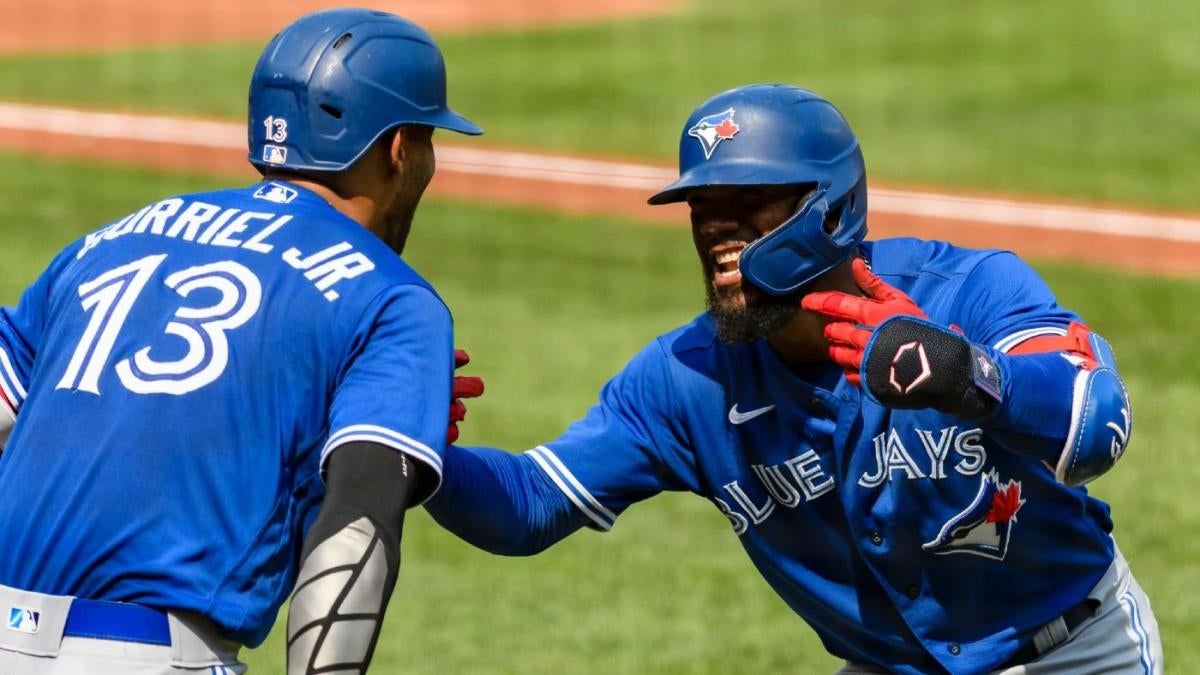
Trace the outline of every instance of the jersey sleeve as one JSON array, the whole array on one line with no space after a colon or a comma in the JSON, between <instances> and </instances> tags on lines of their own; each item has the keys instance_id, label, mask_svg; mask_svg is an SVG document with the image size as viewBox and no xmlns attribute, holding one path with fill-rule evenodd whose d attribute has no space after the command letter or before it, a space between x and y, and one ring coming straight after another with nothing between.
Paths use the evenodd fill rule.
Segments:
<instances>
[{"instance_id":1,"label":"jersey sleeve","mask_svg":"<svg viewBox=\"0 0 1200 675\"><path fill-rule=\"evenodd\" d=\"M1008 252L998 252L981 261L968 276L959 291L957 301L953 304L963 313L956 322L973 342L991 347L1001 352L1007 352L1025 340L1046 335L1065 335L1071 322L1080 320L1076 314L1060 306L1051 290L1033 269L1016 255Z\"/></svg>"},{"instance_id":2,"label":"jersey sleeve","mask_svg":"<svg viewBox=\"0 0 1200 675\"><path fill-rule=\"evenodd\" d=\"M557 439L526 453L568 499L589 518L591 527L605 531L610 530L618 515L630 505L665 490L699 492L694 455L688 449L667 356L659 342L655 341L638 355L601 390L599 400L582 419L574 423Z\"/></svg>"},{"instance_id":3,"label":"jersey sleeve","mask_svg":"<svg viewBox=\"0 0 1200 675\"><path fill-rule=\"evenodd\" d=\"M329 435L321 453L321 467L338 447L356 441L373 442L395 449L427 468L435 480L420 485L412 503L421 504L440 487L453 375L453 342L451 317L446 307L432 291L420 285L406 285L390 289L374 302L360 323L350 358L334 394L329 415Z\"/></svg>"},{"instance_id":4,"label":"jersey sleeve","mask_svg":"<svg viewBox=\"0 0 1200 675\"><path fill-rule=\"evenodd\" d=\"M16 307L0 307L0 446L3 445L26 397L35 358L45 333L53 283L62 268L71 258L69 249L60 254L35 281L22 294Z\"/></svg>"}]
</instances>

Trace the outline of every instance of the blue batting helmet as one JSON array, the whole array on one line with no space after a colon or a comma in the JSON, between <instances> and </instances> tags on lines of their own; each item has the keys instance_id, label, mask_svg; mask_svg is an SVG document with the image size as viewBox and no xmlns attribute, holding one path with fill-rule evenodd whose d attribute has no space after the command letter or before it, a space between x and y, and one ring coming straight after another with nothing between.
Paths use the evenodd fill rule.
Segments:
<instances>
[{"instance_id":1,"label":"blue batting helmet","mask_svg":"<svg viewBox=\"0 0 1200 675\"><path fill-rule=\"evenodd\" d=\"M267 44L252 74L249 92L249 161L261 169L272 167L296 170L338 171L352 165L384 132L404 124L428 125L477 136L483 130L446 106L446 69L441 52L428 33L415 24L392 14L364 9L333 9L305 15L282 30Z\"/></svg>"},{"instance_id":2,"label":"blue batting helmet","mask_svg":"<svg viewBox=\"0 0 1200 675\"><path fill-rule=\"evenodd\" d=\"M794 216L748 246L740 255L739 268L745 279L773 295L794 291L850 257L866 235L867 198L864 161L855 136L843 116L827 101L806 90L782 84L761 84L736 88L714 96L696 108L684 126L680 142L678 179L647 201L653 205L685 201L688 191L696 187L730 185L810 185L815 189Z\"/></svg>"}]
</instances>

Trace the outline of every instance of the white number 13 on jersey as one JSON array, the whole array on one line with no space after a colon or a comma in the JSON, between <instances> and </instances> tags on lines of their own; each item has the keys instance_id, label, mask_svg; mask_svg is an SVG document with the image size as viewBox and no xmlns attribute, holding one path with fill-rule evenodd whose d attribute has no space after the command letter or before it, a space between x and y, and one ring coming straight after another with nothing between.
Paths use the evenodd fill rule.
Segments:
<instances>
[{"instance_id":1,"label":"white number 13 on jersey","mask_svg":"<svg viewBox=\"0 0 1200 675\"><path fill-rule=\"evenodd\" d=\"M215 304L205 307L179 307L166 325L165 332L185 340L187 353L175 361L158 361L150 356L151 346L144 347L116 363L115 370L122 384L134 393L182 395L205 386L220 377L228 363L228 343L224 332L245 324L259 309L262 294L260 280L248 269L232 260L191 267L171 274L163 282L185 299L197 289L213 289L222 296ZM138 297L167 255L161 254L146 257L108 271L79 286L78 291L84 311L92 315L66 369L56 388L79 390L99 394L98 382L120 332Z\"/></svg>"}]
</instances>

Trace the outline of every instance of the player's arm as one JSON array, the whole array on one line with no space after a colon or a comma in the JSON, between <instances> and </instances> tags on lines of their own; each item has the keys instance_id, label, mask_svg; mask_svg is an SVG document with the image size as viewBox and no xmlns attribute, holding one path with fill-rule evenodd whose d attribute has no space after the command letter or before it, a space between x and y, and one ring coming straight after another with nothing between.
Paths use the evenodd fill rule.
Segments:
<instances>
[{"instance_id":1,"label":"player's arm","mask_svg":"<svg viewBox=\"0 0 1200 675\"><path fill-rule=\"evenodd\" d=\"M599 401L556 440L518 455L491 448L449 446L445 454L443 487L425 506L439 523L463 539L490 552L506 555L532 555L585 526L607 532L625 507L665 490L699 490L693 458L684 441L665 353L657 341L646 348L601 390Z\"/></svg>"},{"instance_id":2,"label":"player's arm","mask_svg":"<svg viewBox=\"0 0 1200 675\"><path fill-rule=\"evenodd\" d=\"M498 555L524 556L538 553L589 523L589 519L527 454L516 455L494 448L449 446L444 457L444 480L441 490L425 505L428 511L440 525L475 546Z\"/></svg>"},{"instance_id":3,"label":"player's arm","mask_svg":"<svg viewBox=\"0 0 1200 675\"><path fill-rule=\"evenodd\" d=\"M4 448L25 398L36 355L46 329L46 314L50 299L50 290L54 280L69 261L73 259L77 246L71 246L61 252L36 281L24 291L17 306L0 308L0 451Z\"/></svg>"},{"instance_id":4,"label":"player's arm","mask_svg":"<svg viewBox=\"0 0 1200 675\"><path fill-rule=\"evenodd\" d=\"M326 495L319 513L305 539L300 569L288 614L288 675L314 674L324 672L365 672L369 665L400 566L400 543L405 512L420 480L420 469L403 454L381 444L354 441L338 448L328 459L326 473Z\"/></svg>"},{"instance_id":5,"label":"player's arm","mask_svg":"<svg viewBox=\"0 0 1200 675\"><path fill-rule=\"evenodd\" d=\"M399 549L404 509L422 502L439 486L453 378L452 322L448 310L431 288L414 282L382 290L361 314L355 327L329 409L327 438L318 460L326 490L319 513L306 536L288 620L288 665L290 675L366 671L399 568Z\"/></svg>"},{"instance_id":6,"label":"player's arm","mask_svg":"<svg viewBox=\"0 0 1200 675\"><path fill-rule=\"evenodd\" d=\"M1108 344L1081 324L1071 323L1070 328L1016 331L1017 340L1005 349L972 341L964 331L931 323L909 298L872 275L860 261L855 263L854 276L866 293L865 299L831 292L807 295L803 306L835 319L825 328L832 358L860 379L865 393L885 406L903 409L932 408L963 419L978 420L1004 447L1047 464L1064 484L1081 486L1112 468L1128 443L1131 419L1128 397ZM1033 302L1019 293L1007 303L1048 322L1048 309L1055 306L1039 280L1025 293L1042 297ZM1032 271L1001 258L1010 276L1033 275ZM988 333L988 329L970 324L971 334ZM1011 317L1007 329L1018 326L1021 317ZM986 299L972 299L971 305L986 307Z\"/></svg>"}]
</instances>

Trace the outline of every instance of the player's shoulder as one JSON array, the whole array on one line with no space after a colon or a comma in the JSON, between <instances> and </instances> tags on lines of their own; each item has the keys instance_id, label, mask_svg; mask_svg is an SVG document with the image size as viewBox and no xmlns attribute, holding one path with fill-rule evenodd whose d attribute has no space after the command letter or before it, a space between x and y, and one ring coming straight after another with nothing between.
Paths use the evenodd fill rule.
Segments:
<instances>
[{"instance_id":1,"label":"player's shoulder","mask_svg":"<svg viewBox=\"0 0 1200 675\"><path fill-rule=\"evenodd\" d=\"M687 323L680 326L657 337L655 341L665 357L674 359L685 358L687 354L707 351L716 347L719 343L711 316L707 312L703 312Z\"/></svg>"},{"instance_id":2,"label":"player's shoulder","mask_svg":"<svg viewBox=\"0 0 1200 675\"><path fill-rule=\"evenodd\" d=\"M864 242L863 247L874 273L893 283L905 280L912 284L918 280L932 278L943 281L966 278L983 266L1002 268L1025 267L1024 263L1013 252L1001 249L963 247L945 241L920 239L907 237L897 237Z\"/></svg>"},{"instance_id":3,"label":"player's shoulder","mask_svg":"<svg viewBox=\"0 0 1200 675\"><path fill-rule=\"evenodd\" d=\"M390 287L416 286L424 289L440 302L440 296L427 280L377 236L365 227L339 211L317 194L297 185L282 180L265 180L259 184L190 196L196 199L211 199L214 203L239 202L246 209L259 209L292 216L293 221L285 231L281 230L281 243L303 246L301 250L306 253L313 250L337 251L336 255L359 253L370 262L373 274L366 276L363 280L371 280L378 290Z\"/></svg>"},{"instance_id":4,"label":"player's shoulder","mask_svg":"<svg viewBox=\"0 0 1200 675\"><path fill-rule=\"evenodd\" d=\"M358 316L372 305L398 305L450 312L431 284L370 230L338 210L318 194L295 183L281 180L265 180L251 185L174 195L159 200L87 237L85 249L101 240L120 238L124 231L143 236L157 234L153 239L178 241L177 252L225 249L251 251L239 258L259 270L285 270L283 277L314 288L328 302L337 302L345 316Z\"/></svg>"},{"instance_id":5,"label":"player's shoulder","mask_svg":"<svg viewBox=\"0 0 1200 675\"><path fill-rule=\"evenodd\" d=\"M651 373L685 383L697 378L704 380L709 379L718 368L719 363L728 357L727 352L730 348L717 338L714 323L705 311L691 321L656 337L631 361L627 369L647 373Z\"/></svg>"}]
</instances>

